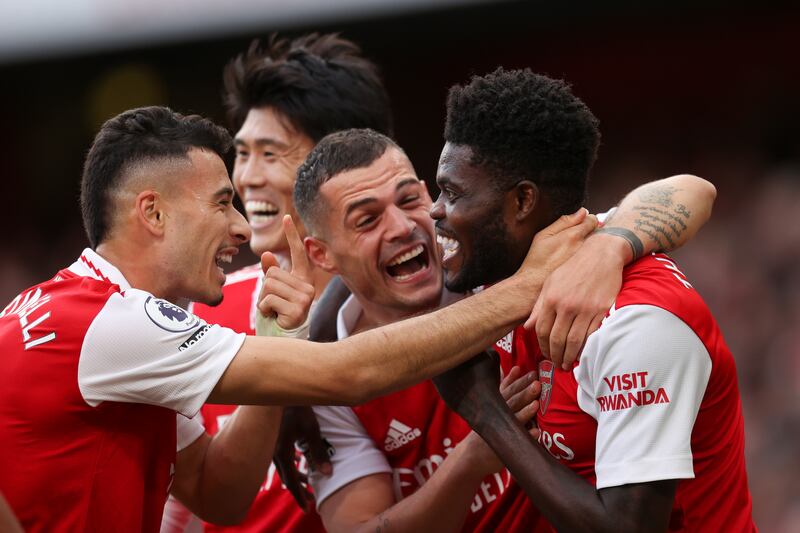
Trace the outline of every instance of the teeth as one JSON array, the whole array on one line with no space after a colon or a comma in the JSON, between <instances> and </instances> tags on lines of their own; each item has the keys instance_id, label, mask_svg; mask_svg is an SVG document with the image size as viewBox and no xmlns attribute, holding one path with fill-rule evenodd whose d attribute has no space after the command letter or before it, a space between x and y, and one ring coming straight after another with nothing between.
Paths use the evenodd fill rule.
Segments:
<instances>
[{"instance_id":1,"label":"teeth","mask_svg":"<svg viewBox=\"0 0 800 533\"><path fill-rule=\"evenodd\" d=\"M220 254L216 256L216 261L219 262L228 263L232 263L233 255L231 254Z\"/></svg>"},{"instance_id":2,"label":"teeth","mask_svg":"<svg viewBox=\"0 0 800 533\"><path fill-rule=\"evenodd\" d=\"M443 261L448 259L457 253L460 245L458 241L454 239L437 234L437 242L442 248L443 254L442 259Z\"/></svg>"},{"instance_id":3,"label":"teeth","mask_svg":"<svg viewBox=\"0 0 800 533\"><path fill-rule=\"evenodd\" d=\"M245 204L245 209L249 214L255 213L259 213L259 216L264 216L265 213L271 215L276 214L279 210L277 206L269 202L264 201L252 200L248 200Z\"/></svg>"},{"instance_id":4,"label":"teeth","mask_svg":"<svg viewBox=\"0 0 800 533\"><path fill-rule=\"evenodd\" d=\"M400 256L387 265L392 266L400 264L409 260L419 255L423 252L424 248L422 244L420 244L412 250ZM400 279L405 276L400 276L395 279Z\"/></svg>"}]
</instances>

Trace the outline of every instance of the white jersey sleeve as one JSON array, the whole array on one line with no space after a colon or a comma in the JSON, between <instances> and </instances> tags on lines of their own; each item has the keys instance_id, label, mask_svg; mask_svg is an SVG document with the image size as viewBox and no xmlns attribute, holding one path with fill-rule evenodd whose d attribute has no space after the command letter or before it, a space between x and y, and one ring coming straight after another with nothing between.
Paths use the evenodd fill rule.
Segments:
<instances>
[{"instance_id":1,"label":"white jersey sleeve","mask_svg":"<svg viewBox=\"0 0 800 533\"><path fill-rule=\"evenodd\" d=\"M633 483L694 477L691 444L691 434L711 373L711 359L704 345L691 328L672 313L653 305L631 305L612 311L599 330L589 337L579 366L574 370L578 385L578 402L582 410L597 419L596 452L597 489Z\"/></svg>"},{"instance_id":2,"label":"white jersey sleeve","mask_svg":"<svg viewBox=\"0 0 800 533\"><path fill-rule=\"evenodd\" d=\"M205 431L202 414L199 411L194 418L188 418L180 414L176 414L176 426L177 432L176 447L178 452L195 442Z\"/></svg>"},{"instance_id":3,"label":"white jersey sleeve","mask_svg":"<svg viewBox=\"0 0 800 533\"><path fill-rule=\"evenodd\" d=\"M325 406L314 408L323 438L327 439L334 451L331 458L333 473L329 477L312 470L309 478L314 491L318 508L329 497L338 490L358 479L375 474L391 474L392 470L385 456L376 446L351 408L340 406Z\"/></svg>"},{"instance_id":4,"label":"white jersey sleeve","mask_svg":"<svg viewBox=\"0 0 800 533\"><path fill-rule=\"evenodd\" d=\"M123 293L113 294L88 328L81 350L78 368L78 384L84 400L93 407L105 401L151 404L168 407L190 418L196 414L241 346L246 336L217 325L210 325L192 314L169 302L156 298L144 291L129 289Z\"/></svg>"}]
</instances>

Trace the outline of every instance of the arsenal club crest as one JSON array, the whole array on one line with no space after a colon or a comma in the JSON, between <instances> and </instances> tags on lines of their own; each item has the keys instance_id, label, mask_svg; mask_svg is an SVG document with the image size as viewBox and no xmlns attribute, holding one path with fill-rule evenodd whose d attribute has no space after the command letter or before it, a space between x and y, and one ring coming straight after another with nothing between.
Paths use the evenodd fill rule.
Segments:
<instances>
[{"instance_id":1,"label":"arsenal club crest","mask_svg":"<svg viewBox=\"0 0 800 533\"><path fill-rule=\"evenodd\" d=\"M539 411L540 414L545 414L550 401L554 374L554 366L551 360L542 360L539 364L539 380L541 384L540 406Z\"/></svg>"}]
</instances>

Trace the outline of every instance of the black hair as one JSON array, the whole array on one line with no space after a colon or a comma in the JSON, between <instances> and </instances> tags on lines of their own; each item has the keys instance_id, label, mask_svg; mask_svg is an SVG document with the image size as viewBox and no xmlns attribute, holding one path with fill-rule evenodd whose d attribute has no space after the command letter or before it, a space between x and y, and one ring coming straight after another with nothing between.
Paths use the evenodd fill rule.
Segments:
<instances>
[{"instance_id":1,"label":"black hair","mask_svg":"<svg viewBox=\"0 0 800 533\"><path fill-rule=\"evenodd\" d=\"M505 192L524 179L534 182L550 199L553 217L574 212L584 203L589 172L596 158L600 137L598 121L585 104L573 94L565 82L534 73L530 70L506 70L501 67L484 76L474 76L466 86L457 85L451 88L447 100L447 118L444 137L447 142L470 147L473 155L471 164L486 166L491 171L496 188Z\"/></svg>"},{"instance_id":2,"label":"black hair","mask_svg":"<svg viewBox=\"0 0 800 533\"><path fill-rule=\"evenodd\" d=\"M165 107L151 106L126 111L104 123L97 134L85 160L81 184L81 207L84 226L91 247L96 248L108 235L113 207L111 193L122 184L121 178L130 166L145 161L177 158L188 159L188 152L194 148L206 149L214 152L223 159L232 145L231 137L225 129L198 115L184 116Z\"/></svg>"},{"instance_id":3,"label":"black hair","mask_svg":"<svg viewBox=\"0 0 800 533\"><path fill-rule=\"evenodd\" d=\"M295 207L305 226L312 231L318 229L317 218L321 207L318 202L320 186L331 178L345 171L367 167L381 157L390 146L402 151L398 145L387 136L370 129L349 129L327 135L314 147L298 170L294 191L294 199Z\"/></svg>"},{"instance_id":4,"label":"black hair","mask_svg":"<svg viewBox=\"0 0 800 533\"><path fill-rule=\"evenodd\" d=\"M224 100L232 128L239 130L251 108L271 107L287 119L293 128L306 135L316 143L327 134L349 128L369 128L390 136L394 133L389 99L379 75L377 66L363 56L360 48L354 43L335 34L320 34L313 33L291 41L272 35L264 48L257 39L252 43L247 52L238 56L227 65L224 72Z\"/></svg>"}]
</instances>

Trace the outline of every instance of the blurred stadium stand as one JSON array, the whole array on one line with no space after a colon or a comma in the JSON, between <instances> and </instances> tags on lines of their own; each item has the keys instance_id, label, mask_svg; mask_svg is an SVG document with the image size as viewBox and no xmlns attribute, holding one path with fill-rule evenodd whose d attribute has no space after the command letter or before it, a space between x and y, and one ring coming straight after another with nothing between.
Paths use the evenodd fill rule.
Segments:
<instances>
[{"instance_id":1,"label":"blurred stadium stand","mask_svg":"<svg viewBox=\"0 0 800 533\"><path fill-rule=\"evenodd\" d=\"M408 151L421 177L431 181L439 153L447 87L498 66L526 67L568 80L601 120L603 146L592 178L590 208L603 210L639 181L682 172L692 172L714 181L719 193L712 221L676 258L714 312L737 359L746 419L748 467L757 523L763 532L797 532L800 519L800 322L800 63L797 59L800 9L791 5L762 3L736 8L721 2L656 2L634 8L626 2L442 2L417 0L316 2L241 1L237 12L232 3L173 1L112 2L96 0L70 1L78 14L53 1L0 2L0 189L3 201L2 259L0 263L0 300L7 301L22 288L47 277L72 260L85 243L77 203L81 161L101 121L126 108L161 103L185 112L197 112L224 121L220 100L222 67L230 57L244 49L251 38L278 30L293 34L311 31L339 31L358 42L382 67L397 119L397 139ZM16 26L7 17L25 6ZM86 15L91 8L107 18ZM193 19L185 15L206 8Z\"/></svg>"}]
</instances>

